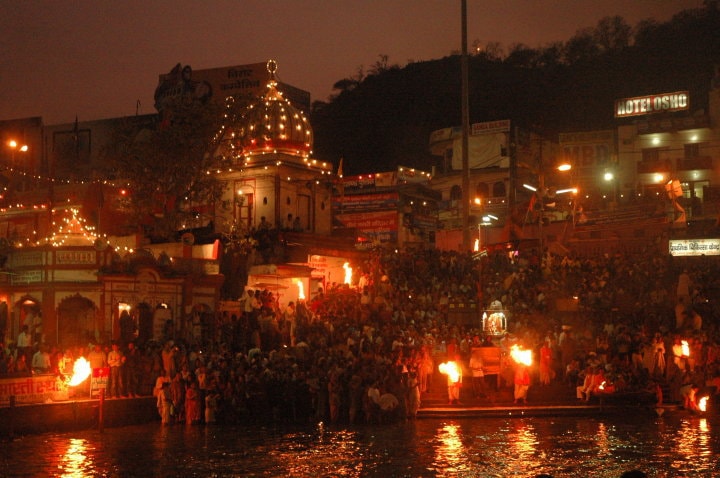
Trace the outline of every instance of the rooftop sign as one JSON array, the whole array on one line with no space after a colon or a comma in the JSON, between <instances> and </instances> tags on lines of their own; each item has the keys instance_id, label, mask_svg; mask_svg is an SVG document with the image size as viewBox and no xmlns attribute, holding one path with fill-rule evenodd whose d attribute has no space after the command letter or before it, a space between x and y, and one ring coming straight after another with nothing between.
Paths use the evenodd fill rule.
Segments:
<instances>
[{"instance_id":1,"label":"rooftop sign","mask_svg":"<svg viewBox=\"0 0 720 478\"><path fill-rule=\"evenodd\" d=\"M669 112L689 109L689 94L686 90L681 92L668 93L646 96L621 99L615 101L615 117L618 118L644 115L661 112Z\"/></svg>"}]
</instances>

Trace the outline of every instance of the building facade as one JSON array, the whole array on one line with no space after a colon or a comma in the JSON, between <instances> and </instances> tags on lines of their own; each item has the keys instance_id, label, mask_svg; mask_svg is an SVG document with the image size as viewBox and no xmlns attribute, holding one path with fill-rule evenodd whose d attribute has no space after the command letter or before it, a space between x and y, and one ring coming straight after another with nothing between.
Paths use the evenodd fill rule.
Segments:
<instances>
[{"instance_id":1,"label":"building facade","mask_svg":"<svg viewBox=\"0 0 720 478\"><path fill-rule=\"evenodd\" d=\"M545 246L557 242L581 254L591 254L627 248L640 248L661 238L660 250L667 250L668 237L684 233L686 222L701 221L715 222L720 214L720 165L717 153L720 149L720 74L715 74L707 98L692 98L686 90L620 99L613 106L617 113L615 127L594 131L562 132L556 141L517 133L502 121L472 125L470 137L469 162L470 190L467 196L472 228L478 228L477 237L490 244L533 238ZM438 247L458 249L462 243L462 173L457 160L460 128L447 128L432 133L430 143L431 152L443 158L444 172L433 175L431 187L441 192L440 225ZM571 166L566 172L558 172L556 167L563 164ZM489 214L500 219L488 222L481 219ZM487 134L487 138L479 140L475 137Z\"/></svg>"},{"instance_id":2,"label":"building facade","mask_svg":"<svg viewBox=\"0 0 720 478\"><path fill-rule=\"evenodd\" d=\"M220 272L225 237L235 234L242 238L261 228L329 234L331 230L332 165L312 159L312 131L303 112L285 99L276 82L274 61L264 64L196 71L184 67L162 76L156 92L157 105L179 93L205 100L210 90L223 91L223 102L230 94L257 95L240 118L228 124L216 155L223 155L225 168L214 172L225 189L217 202L205 205L187 229L204 228L212 240L204 244L187 231L177 243L151 244L129 220L126 185L98 176L103 160L102 150L123 118L45 126L40 118L0 122L2 139L21 138L28 150L3 149L5 190L0 205L0 332L4 341L15 341L23 325L40 322L36 342L72 346L113 339L127 339L128 324L139 341L182 338L195 343L210 337L221 302L221 292L225 278ZM138 127L152 128L158 124L158 114L131 117ZM289 92L309 104L309 94L286 85ZM239 77L230 87L221 81L234 75ZM258 65L262 65L264 81L260 82Z\"/></svg>"}]
</instances>

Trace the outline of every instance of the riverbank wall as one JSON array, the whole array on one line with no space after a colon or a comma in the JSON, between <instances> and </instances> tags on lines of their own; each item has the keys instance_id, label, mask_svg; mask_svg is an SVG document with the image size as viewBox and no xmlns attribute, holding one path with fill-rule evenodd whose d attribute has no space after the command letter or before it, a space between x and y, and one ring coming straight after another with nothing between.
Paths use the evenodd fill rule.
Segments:
<instances>
[{"instance_id":1,"label":"riverbank wall","mask_svg":"<svg viewBox=\"0 0 720 478\"><path fill-rule=\"evenodd\" d=\"M156 400L153 396L136 398L100 400L96 399L79 400L10 406L0 408L0 436L5 439L28 434L34 434L52 432L61 432L85 429L97 429L144 423L159 420L155 405Z\"/></svg>"}]
</instances>

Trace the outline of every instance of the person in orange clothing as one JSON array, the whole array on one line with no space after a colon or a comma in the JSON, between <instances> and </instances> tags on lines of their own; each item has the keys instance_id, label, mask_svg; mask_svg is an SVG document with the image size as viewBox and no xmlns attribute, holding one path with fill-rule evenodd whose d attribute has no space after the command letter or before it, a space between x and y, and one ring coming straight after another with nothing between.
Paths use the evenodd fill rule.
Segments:
<instances>
[{"instance_id":1,"label":"person in orange clothing","mask_svg":"<svg viewBox=\"0 0 720 478\"><path fill-rule=\"evenodd\" d=\"M544 342L540 350L539 376L541 385L549 385L551 381L552 377L552 357L553 353L550 344L550 340L548 337Z\"/></svg>"},{"instance_id":2,"label":"person in orange clothing","mask_svg":"<svg viewBox=\"0 0 720 478\"><path fill-rule=\"evenodd\" d=\"M527 404L527 396L530 385L530 378L528 370L526 366L522 364L518 364L515 372L514 381L514 403L519 404L521 400L523 404Z\"/></svg>"},{"instance_id":3,"label":"person in orange clothing","mask_svg":"<svg viewBox=\"0 0 720 478\"><path fill-rule=\"evenodd\" d=\"M448 354L448 357L454 357L454 363L457 368L458 373L457 376L453 376L453 374L447 374L447 381L449 404L459 404L461 388L462 388L462 369L460 356L456 354L452 355Z\"/></svg>"},{"instance_id":4,"label":"person in orange clothing","mask_svg":"<svg viewBox=\"0 0 720 478\"><path fill-rule=\"evenodd\" d=\"M198 385L196 381L192 380L186 390L185 399L185 416L186 424L189 425L200 423L201 418L200 395L198 389Z\"/></svg>"}]
</instances>

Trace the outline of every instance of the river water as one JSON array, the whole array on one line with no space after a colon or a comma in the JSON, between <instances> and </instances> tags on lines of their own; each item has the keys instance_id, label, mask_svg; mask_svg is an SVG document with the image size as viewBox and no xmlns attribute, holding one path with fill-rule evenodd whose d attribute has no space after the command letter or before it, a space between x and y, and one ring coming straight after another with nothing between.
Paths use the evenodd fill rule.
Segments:
<instances>
[{"instance_id":1,"label":"river water","mask_svg":"<svg viewBox=\"0 0 720 478\"><path fill-rule=\"evenodd\" d=\"M122 477L162 476L167 477L441 477L534 477L543 472L556 477L619 477L625 470L640 469L652 477L720 477L720 418L676 414L657 418L646 413L626 417L578 418L528 418L424 419L398 424L347 428L316 424L304 426L162 426L158 423L109 429L21 437L1 444L0 471L1 476Z\"/></svg>"}]
</instances>

